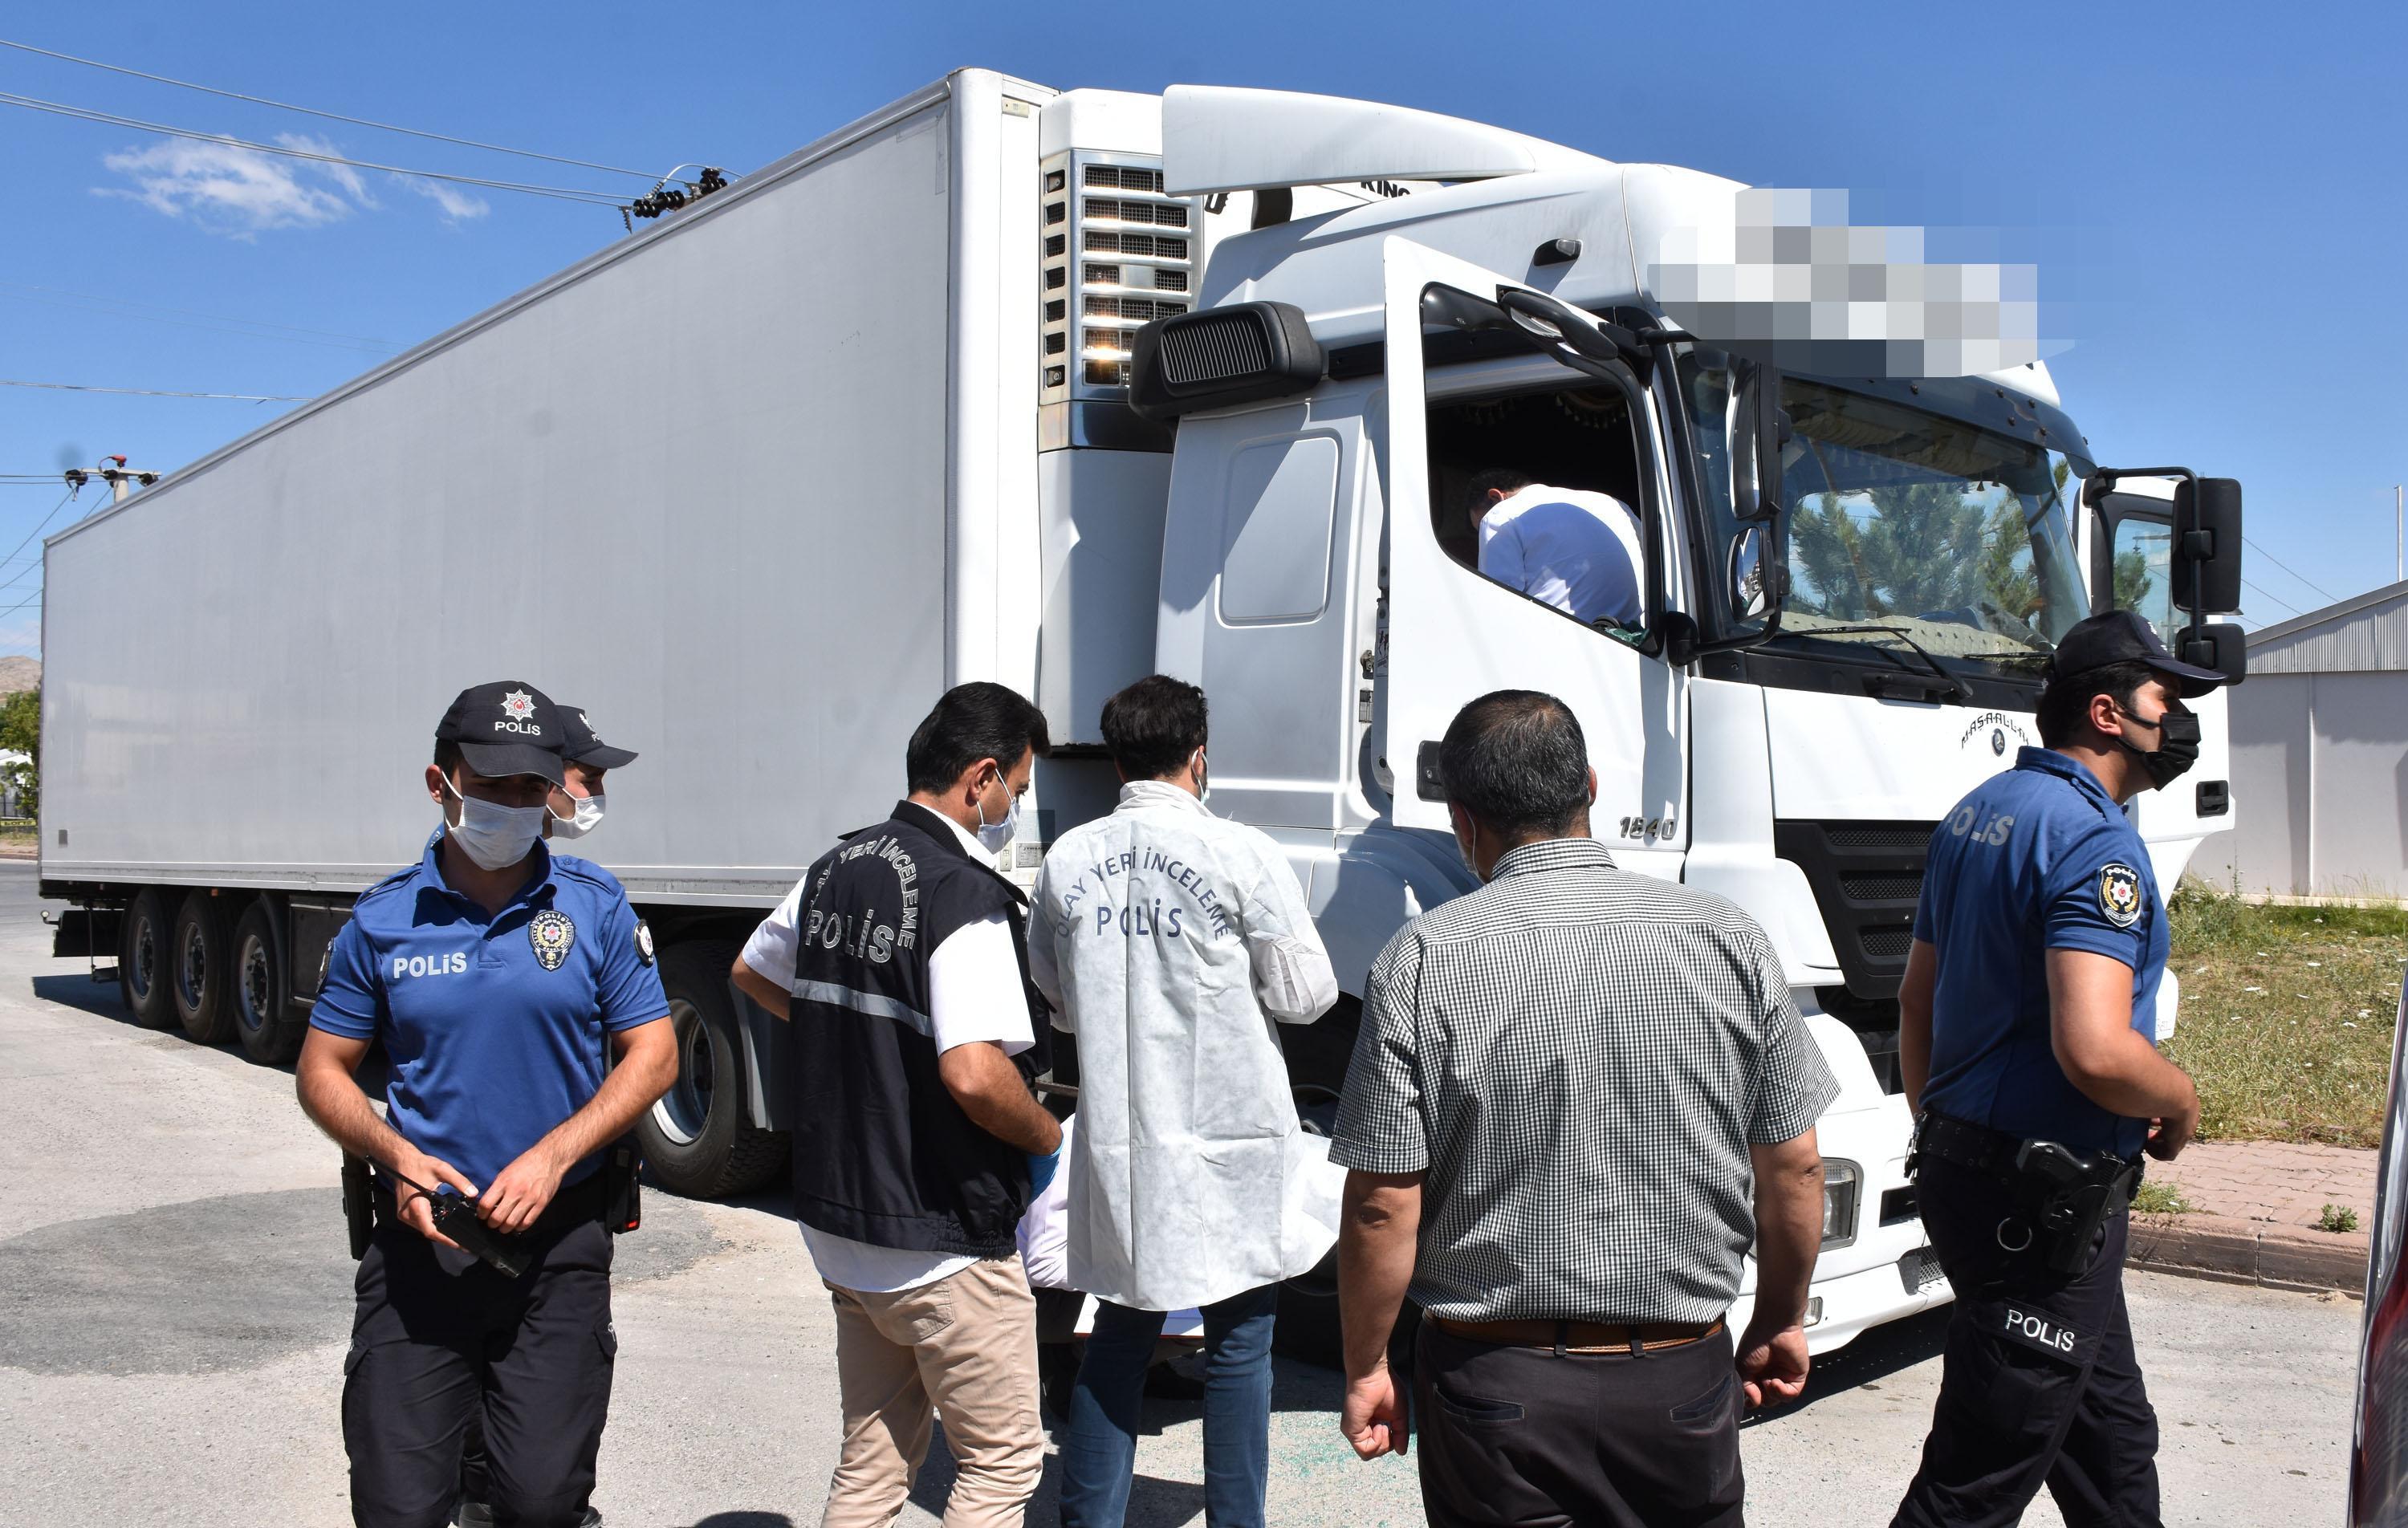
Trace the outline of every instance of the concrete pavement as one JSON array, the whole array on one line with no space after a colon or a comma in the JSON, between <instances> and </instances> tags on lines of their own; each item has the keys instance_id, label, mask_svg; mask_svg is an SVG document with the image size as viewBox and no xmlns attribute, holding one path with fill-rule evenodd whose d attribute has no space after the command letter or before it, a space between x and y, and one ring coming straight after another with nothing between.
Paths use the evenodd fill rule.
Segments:
<instances>
[{"instance_id":1,"label":"concrete pavement","mask_svg":"<svg viewBox=\"0 0 2408 1528\"><path fill-rule=\"evenodd\" d=\"M344 1462L336 1421L351 1271L336 1199L337 1157L293 1104L290 1074L134 1027L79 962L50 960L28 865L0 864L0 1109L16 1150L0 1183L0 1528L36 1524L317 1525L346 1522ZM622 1346L597 1504L614 1524L775 1528L816 1523L836 1435L828 1306L777 1202L703 1206L650 1194L644 1230L622 1241L616 1303ZM2135 1274L2133 1318L2164 1425L2167 1522L2328 1521L2339 1512L2359 1314L2356 1303ZM1941 1318L1877 1331L1819 1365L1806 1400L1744 1432L1754 1523L1782 1528L1882 1521L1913 1468L1937 1382ZM1362 1527L1420 1521L1412 1460L1358 1464L1336 1432L1337 1377L1283 1362L1275 1389L1271 1521ZM1199 1412L1194 1403L1152 1405L1129 1521L1139 1527L1201 1523ZM934 1459L901 1521L933 1523L950 1472ZM1031 1523L1053 1521L1052 1471ZM2044 1500L2026 1521L2058 1522Z\"/></svg>"}]
</instances>

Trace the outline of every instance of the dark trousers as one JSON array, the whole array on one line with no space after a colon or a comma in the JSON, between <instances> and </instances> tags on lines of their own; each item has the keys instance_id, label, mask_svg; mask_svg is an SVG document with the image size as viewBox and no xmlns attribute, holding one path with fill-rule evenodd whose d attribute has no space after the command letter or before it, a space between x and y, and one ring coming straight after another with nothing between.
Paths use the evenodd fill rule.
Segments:
<instances>
[{"instance_id":1,"label":"dark trousers","mask_svg":"<svg viewBox=\"0 0 2408 1528\"><path fill-rule=\"evenodd\" d=\"M1062 1441L1063 1475L1059 1510L1062 1528L1122 1528L1130 1493L1145 1379L1168 1313L1126 1307L1100 1300L1074 1389ZM1271 1379L1270 1349L1276 1316L1278 1285L1257 1288L1201 1307L1205 1329L1206 1378L1203 1425L1205 1514L1208 1528L1260 1528L1265 1521Z\"/></svg>"},{"instance_id":2,"label":"dark trousers","mask_svg":"<svg viewBox=\"0 0 2408 1528\"><path fill-rule=\"evenodd\" d=\"M2075 1276L2052 1274L2032 1251L2011 1253L2000 1245L2023 1241L2022 1221L2000 1227L2016 1210L2007 1188L1978 1171L1927 1157L1921 1164L1918 1200L1930 1239L1957 1294L1945 1345L1942 1383L1920 1466L1894 1520L1909 1528L2014 1524L2044 1483L2071 1528L2155 1528L2158 1524L2157 1424L2137 1362L2122 1285L2128 1217L2120 1211L2103 1227L2088 1264Z\"/></svg>"},{"instance_id":3,"label":"dark trousers","mask_svg":"<svg viewBox=\"0 0 2408 1528\"><path fill-rule=\"evenodd\" d=\"M380 1224L359 1269L353 1339L348 1355L342 1409L355 1522L369 1528L435 1528L450 1520L460 1492L464 1437L480 1410L495 1522L576 1528L585 1513L606 1415L616 1346L609 1307L610 1237L598 1222L586 1220L533 1236L531 1264L515 1281L393 1222Z\"/></svg>"},{"instance_id":4,"label":"dark trousers","mask_svg":"<svg viewBox=\"0 0 2408 1528\"><path fill-rule=\"evenodd\" d=\"M1681 1346L1627 1353L1556 1355L1546 1349L1492 1346L1457 1337L1425 1320L1417 1341L1412 1419L1426 1516L1434 1528L1490 1528L1577 1524L1588 1528L1738 1528L1742 1522L1743 1482L1737 1431L1742 1397L1732 1364L1732 1339L1727 1331Z\"/></svg>"}]
</instances>

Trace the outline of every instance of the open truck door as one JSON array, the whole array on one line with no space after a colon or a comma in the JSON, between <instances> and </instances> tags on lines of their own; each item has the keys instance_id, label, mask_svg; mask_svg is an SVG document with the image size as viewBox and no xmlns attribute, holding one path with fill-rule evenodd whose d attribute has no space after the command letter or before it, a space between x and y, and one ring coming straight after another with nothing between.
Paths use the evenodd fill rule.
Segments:
<instances>
[{"instance_id":1,"label":"open truck door","mask_svg":"<svg viewBox=\"0 0 2408 1528\"><path fill-rule=\"evenodd\" d=\"M1541 690L1561 698L1581 721L1598 786L1591 829L1630 869L1676 879L1686 837L1686 674L1676 665L1685 617L1668 619L1675 569L1656 413L1646 385L1595 321L1518 281L1394 236L1384 242L1388 692L1385 755L1395 775L1394 819L1402 827L1451 829L1437 755L1448 724L1467 701L1498 689ZM1618 498L1636 517L1635 618L1584 621L1511 582L1482 575L1469 509L1470 478L1493 468L1513 468L1548 486Z\"/></svg>"}]
</instances>

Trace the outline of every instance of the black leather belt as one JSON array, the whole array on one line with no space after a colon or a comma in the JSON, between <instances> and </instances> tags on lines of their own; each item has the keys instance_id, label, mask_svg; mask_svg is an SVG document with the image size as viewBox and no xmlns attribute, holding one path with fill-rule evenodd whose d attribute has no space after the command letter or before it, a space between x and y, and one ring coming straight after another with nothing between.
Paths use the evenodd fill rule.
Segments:
<instances>
[{"instance_id":1,"label":"black leather belt","mask_svg":"<svg viewBox=\"0 0 2408 1528\"><path fill-rule=\"evenodd\" d=\"M2022 1176L2018 1159L2027 1141L2010 1134L1928 1110L1919 1121L1913 1150L1918 1155L1928 1155L1993 1177L2013 1187ZM2107 1151L2089 1155L2086 1162L2097 1166L2112 1163L2125 1169L2138 1169L2140 1163Z\"/></svg>"},{"instance_id":2,"label":"black leather belt","mask_svg":"<svg viewBox=\"0 0 2408 1528\"><path fill-rule=\"evenodd\" d=\"M1913 1148L1916 1155L1927 1155L2006 1180L2014 1178L2021 1137L1928 1110L1921 1117Z\"/></svg>"}]
</instances>

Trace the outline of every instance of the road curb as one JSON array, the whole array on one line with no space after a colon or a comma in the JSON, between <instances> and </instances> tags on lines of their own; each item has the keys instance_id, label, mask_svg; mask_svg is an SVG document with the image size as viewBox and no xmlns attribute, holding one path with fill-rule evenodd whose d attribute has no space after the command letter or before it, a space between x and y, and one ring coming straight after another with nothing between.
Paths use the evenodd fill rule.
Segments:
<instances>
[{"instance_id":1,"label":"road curb","mask_svg":"<svg viewBox=\"0 0 2408 1528\"><path fill-rule=\"evenodd\" d=\"M2178 1214L2135 1214L2131 1219L2128 1264L2158 1272L2298 1292L2363 1295L2371 1240L2366 1233L2325 1233L2265 1222L2194 1212Z\"/></svg>"}]
</instances>

